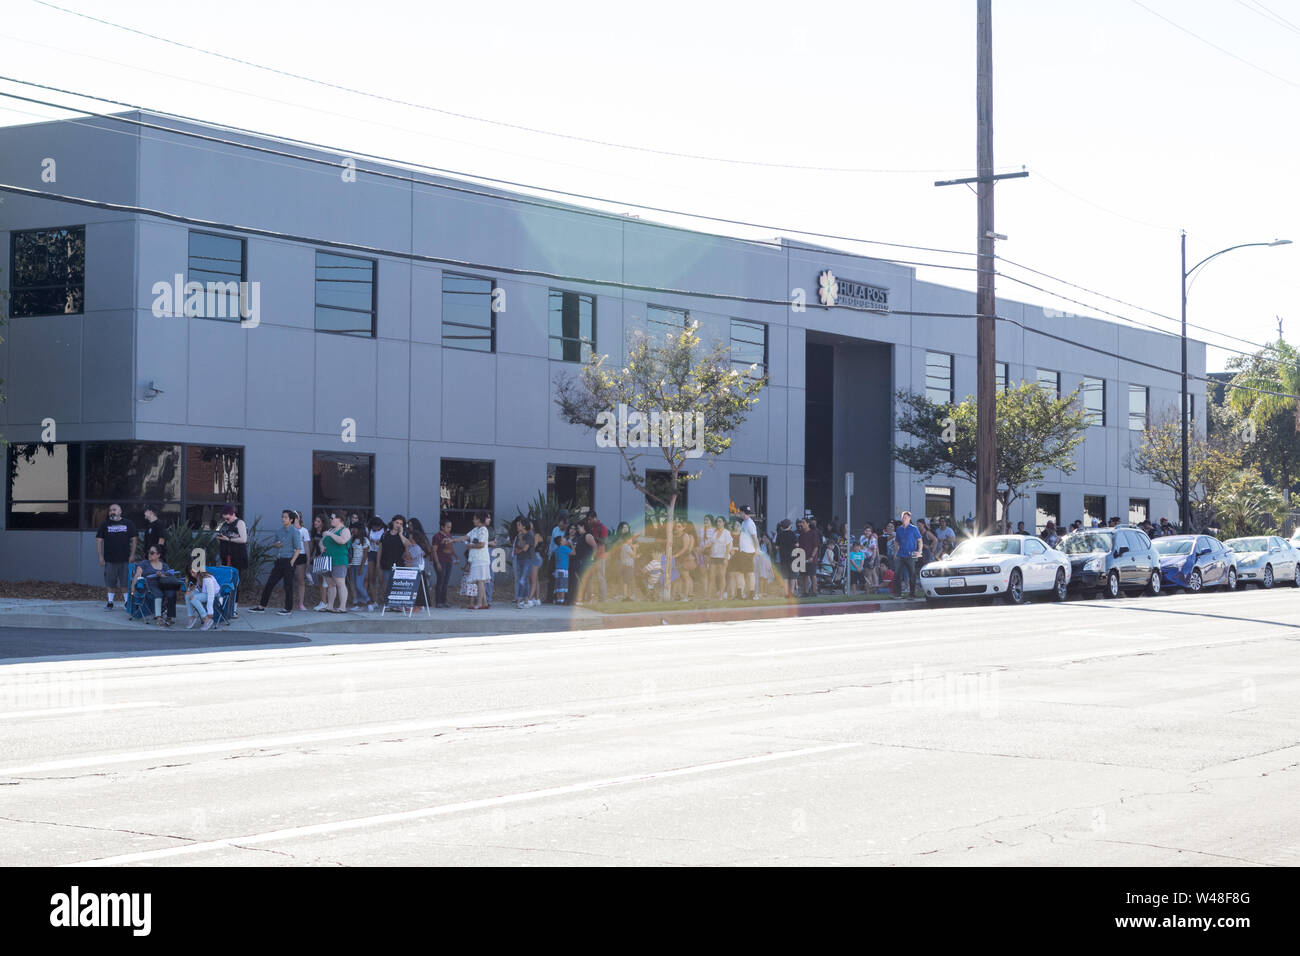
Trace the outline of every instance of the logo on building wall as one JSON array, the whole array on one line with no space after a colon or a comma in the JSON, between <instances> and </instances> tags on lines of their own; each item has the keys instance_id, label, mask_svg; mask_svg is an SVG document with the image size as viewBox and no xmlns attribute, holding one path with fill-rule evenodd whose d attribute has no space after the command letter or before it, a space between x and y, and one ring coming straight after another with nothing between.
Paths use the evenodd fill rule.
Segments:
<instances>
[{"instance_id":1,"label":"logo on building wall","mask_svg":"<svg viewBox=\"0 0 1300 956\"><path fill-rule=\"evenodd\" d=\"M888 289L853 280L836 277L832 271L826 270L819 274L819 299L822 305L829 307L839 305L883 311L889 311Z\"/></svg>"}]
</instances>

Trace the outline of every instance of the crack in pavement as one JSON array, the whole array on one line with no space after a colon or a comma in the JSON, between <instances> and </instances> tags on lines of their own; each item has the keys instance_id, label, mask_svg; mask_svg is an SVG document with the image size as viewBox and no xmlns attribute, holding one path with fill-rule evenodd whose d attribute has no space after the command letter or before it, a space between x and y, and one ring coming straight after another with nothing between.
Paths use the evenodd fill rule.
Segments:
<instances>
[{"instance_id":1,"label":"crack in pavement","mask_svg":"<svg viewBox=\"0 0 1300 956\"><path fill-rule=\"evenodd\" d=\"M1219 859L1231 860L1263 867L1275 867L1279 864L1272 864L1235 856L1181 847L1174 847L1137 841L1113 840L1102 838L1099 842L1111 843L1124 845L1145 847L1207 856Z\"/></svg>"},{"instance_id":2,"label":"crack in pavement","mask_svg":"<svg viewBox=\"0 0 1300 956\"><path fill-rule=\"evenodd\" d=\"M232 842L227 844L228 846L243 850L255 852L263 852L286 857L297 862L301 862L302 858L294 854L288 852L262 847L256 847ZM314 857L306 862L318 863L323 862L339 867L346 867L349 865L338 861L332 860L326 860L320 857Z\"/></svg>"},{"instance_id":3,"label":"crack in pavement","mask_svg":"<svg viewBox=\"0 0 1300 956\"><path fill-rule=\"evenodd\" d=\"M194 838L169 834L162 834L145 831L139 831L122 828L107 827L42 820L35 820L4 816L0 816L0 820L17 823L65 828L80 829L136 835L176 840L188 843L200 842Z\"/></svg>"}]
</instances>

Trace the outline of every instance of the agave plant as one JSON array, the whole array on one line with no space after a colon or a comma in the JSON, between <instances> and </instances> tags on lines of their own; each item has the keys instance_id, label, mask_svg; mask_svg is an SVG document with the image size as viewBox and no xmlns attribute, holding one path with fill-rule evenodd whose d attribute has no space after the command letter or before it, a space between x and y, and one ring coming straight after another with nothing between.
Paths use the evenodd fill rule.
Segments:
<instances>
[{"instance_id":1,"label":"agave plant","mask_svg":"<svg viewBox=\"0 0 1300 956\"><path fill-rule=\"evenodd\" d=\"M540 490L525 509L517 506L516 513L528 515L545 539L548 535L551 529L555 527L561 512L571 512L573 507L572 502L560 502L553 496ZM544 540L544 553L548 553L552 544L551 540Z\"/></svg>"},{"instance_id":2,"label":"agave plant","mask_svg":"<svg viewBox=\"0 0 1300 956\"><path fill-rule=\"evenodd\" d=\"M1277 489L1262 481L1257 473L1249 469L1241 473L1215 502L1215 510L1222 536L1226 538L1275 533L1283 516L1288 509Z\"/></svg>"}]
</instances>

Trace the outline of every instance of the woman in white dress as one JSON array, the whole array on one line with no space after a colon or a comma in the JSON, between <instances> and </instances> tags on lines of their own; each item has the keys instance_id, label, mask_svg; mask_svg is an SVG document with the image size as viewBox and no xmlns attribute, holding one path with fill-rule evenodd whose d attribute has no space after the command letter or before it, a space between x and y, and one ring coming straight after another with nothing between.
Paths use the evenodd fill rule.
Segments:
<instances>
[{"instance_id":1,"label":"woman in white dress","mask_svg":"<svg viewBox=\"0 0 1300 956\"><path fill-rule=\"evenodd\" d=\"M473 516L474 528L466 535L469 563L468 580L474 584L476 589L475 602L469 609L487 609L486 587L491 575L491 560L489 547L488 516L486 512L480 512Z\"/></svg>"}]
</instances>

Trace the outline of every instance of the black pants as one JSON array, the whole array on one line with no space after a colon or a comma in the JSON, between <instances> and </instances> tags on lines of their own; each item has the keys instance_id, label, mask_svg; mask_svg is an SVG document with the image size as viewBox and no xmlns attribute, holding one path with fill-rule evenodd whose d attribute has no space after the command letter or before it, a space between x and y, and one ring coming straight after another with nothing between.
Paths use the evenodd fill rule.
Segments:
<instances>
[{"instance_id":1,"label":"black pants","mask_svg":"<svg viewBox=\"0 0 1300 956\"><path fill-rule=\"evenodd\" d=\"M169 619L174 620L176 616L177 597L180 586L179 582L169 582L165 584L155 584L146 588L147 595L151 602L157 599L161 599L164 616Z\"/></svg>"},{"instance_id":2,"label":"black pants","mask_svg":"<svg viewBox=\"0 0 1300 956\"><path fill-rule=\"evenodd\" d=\"M447 591L453 565L435 562L433 566L436 574L435 599L435 604L440 607L447 604Z\"/></svg>"},{"instance_id":3,"label":"black pants","mask_svg":"<svg viewBox=\"0 0 1300 956\"><path fill-rule=\"evenodd\" d=\"M259 603L260 607L266 607L276 582L282 582L283 586L285 610L291 611L293 602L294 578L294 570L288 558L277 558L273 568L263 589Z\"/></svg>"}]
</instances>

